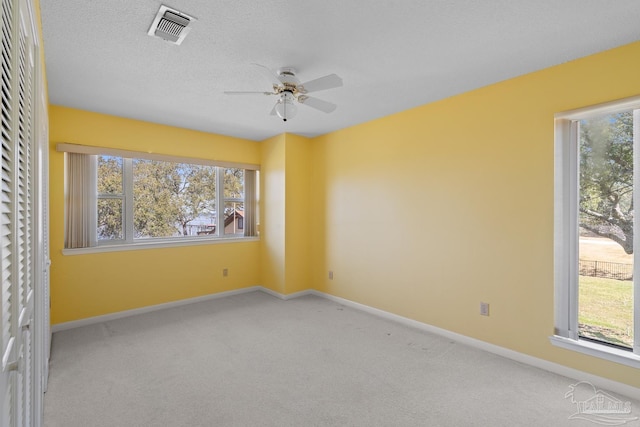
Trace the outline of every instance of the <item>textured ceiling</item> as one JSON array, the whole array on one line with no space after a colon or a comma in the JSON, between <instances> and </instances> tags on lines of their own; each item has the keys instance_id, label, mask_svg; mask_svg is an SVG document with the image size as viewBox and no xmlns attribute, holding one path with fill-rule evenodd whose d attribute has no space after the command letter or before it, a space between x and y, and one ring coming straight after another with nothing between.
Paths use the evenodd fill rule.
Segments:
<instances>
[{"instance_id":1,"label":"textured ceiling","mask_svg":"<svg viewBox=\"0 0 640 427\"><path fill-rule=\"evenodd\" d=\"M624 44L640 39L640 0L373 0L173 0L167 5L197 19L182 45L174 45L146 34L162 2L147 0L40 0L50 103L130 118L256 140L287 132L310 136L319 135ZM276 97L224 95L225 90L270 90L270 83L252 62L275 69L286 66L295 67L302 82L336 72L344 80L344 87L318 92L313 96L338 104L338 109L329 115L301 105L295 119L285 122L270 114Z\"/></svg>"}]
</instances>

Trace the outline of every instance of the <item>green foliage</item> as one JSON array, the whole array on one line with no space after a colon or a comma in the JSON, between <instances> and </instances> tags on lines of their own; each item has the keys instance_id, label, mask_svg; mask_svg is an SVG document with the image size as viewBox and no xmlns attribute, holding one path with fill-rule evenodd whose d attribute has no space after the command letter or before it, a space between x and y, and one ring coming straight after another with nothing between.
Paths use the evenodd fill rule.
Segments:
<instances>
[{"instance_id":1,"label":"green foliage","mask_svg":"<svg viewBox=\"0 0 640 427\"><path fill-rule=\"evenodd\" d=\"M99 197L97 206L98 212L98 239L123 239L122 220L122 200L112 199L100 199Z\"/></svg>"},{"instance_id":2,"label":"green foliage","mask_svg":"<svg viewBox=\"0 0 640 427\"><path fill-rule=\"evenodd\" d=\"M579 329L581 335L608 342L629 347L633 346L633 282L594 277L580 276L579 285Z\"/></svg>"},{"instance_id":3,"label":"green foliage","mask_svg":"<svg viewBox=\"0 0 640 427\"><path fill-rule=\"evenodd\" d=\"M98 181L98 194L123 194L122 179L122 174L123 160L121 157L105 156L98 156L98 175L100 178Z\"/></svg>"},{"instance_id":4,"label":"green foliage","mask_svg":"<svg viewBox=\"0 0 640 427\"><path fill-rule=\"evenodd\" d=\"M200 216L216 216L216 168L211 166L137 159L133 159L133 217L134 238L172 237L182 235L188 235L188 224ZM99 194L98 206L99 218L98 231L100 239L123 239L123 159L109 156L99 156L98 190ZM242 199L244 169L230 168L224 170L224 189L225 199ZM225 207L225 215L231 215L234 209ZM235 203L241 209L242 204Z\"/></svg>"},{"instance_id":5,"label":"green foliage","mask_svg":"<svg viewBox=\"0 0 640 427\"><path fill-rule=\"evenodd\" d=\"M244 191L243 187L244 173L244 169L236 168L229 168L225 169L224 178L224 198L242 198Z\"/></svg>"},{"instance_id":6,"label":"green foliage","mask_svg":"<svg viewBox=\"0 0 640 427\"><path fill-rule=\"evenodd\" d=\"M123 191L122 182L122 169L123 163L122 158L109 156L98 156L98 176L100 177L98 181L98 239L123 239L122 220L122 199L107 198L99 197L102 195L118 195L122 196Z\"/></svg>"},{"instance_id":7,"label":"green foliage","mask_svg":"<svg viewBox=\"0 0 640 427\"><path fill-rule=\"evenodd\" d=\"M609 238L619 243L628 254L633 253L633 205L632 201L633 179L633 113L629 111L580 121L580 226L601 236Z\"/></svg>"},{"instance_id":8,"label":"green foliage","mask_svg":"<svg viewBox=\"0 0 640 427\"><path fill-rule=\"evenodd\" d=\"M134 203L134 229L136 238L147 237L166 237L188 234L187 227L188 223L203 214L212 212L215 208L215 168L208 166L135 159L134 164L134 181L133 185Z\"/></svg>"}]
</instances>

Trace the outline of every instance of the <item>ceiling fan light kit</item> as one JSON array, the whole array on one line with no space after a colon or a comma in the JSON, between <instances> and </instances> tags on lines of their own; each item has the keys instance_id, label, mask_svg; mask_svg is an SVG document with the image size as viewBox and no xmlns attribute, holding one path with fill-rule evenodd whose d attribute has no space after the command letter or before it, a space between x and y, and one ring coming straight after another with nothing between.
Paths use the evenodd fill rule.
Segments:
<instances>
[{"instance_id":1,"label":"ceiling fan light kit","mask_svg":"<svg viewBox=\"0 0 640 427\"><path fill-rule=\"evenodd\" d=\"M337 106L333 103L306 95L307 93L330 89L342 86L342 79L334 73L326 76L303 83L302 84L296 76L296 69L289 67L284 67L277 70L277 73L273 73L269 68L259 64L253 64L260 67L262 71L272 84L273 92L231 91L225 91L225 94L232 95L260 94L265 95L275 95L279 97L275 105L271 111L271 115L276 115L284 121L291 119L296 115L297 111L296 103L302 104L326 113L333 112Z\"/></svg>"},{"instance_id":2,"label":"ceiling fan light kit","mask_svg":"<svg viewBox=\"0 0 640 427\"><path fill-rule=\"evenodd\" d=\"M297 108L294 102L295 99L292 93L286 91L282 93L275 106L275 111L278 117L285 121L294 117L297 112Z\"/></svg>"}]
</instances>

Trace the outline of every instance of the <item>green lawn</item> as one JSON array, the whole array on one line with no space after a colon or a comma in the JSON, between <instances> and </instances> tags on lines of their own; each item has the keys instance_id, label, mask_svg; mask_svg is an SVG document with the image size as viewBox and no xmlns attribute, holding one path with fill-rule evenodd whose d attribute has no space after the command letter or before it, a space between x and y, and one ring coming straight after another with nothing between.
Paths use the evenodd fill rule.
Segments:
<instances>
[{"instance_id":1,"label":"green lawn","mask_svg":"<svg viewBox=\"0 0 640 427\"><path fill-rule=\"evenodd\" d=\"M580 276L579 287L579 319L581 335L620 345L631 347L633 343L633 285L631 281L623 281L593 277Z\"/></svg>"}]
</instances>

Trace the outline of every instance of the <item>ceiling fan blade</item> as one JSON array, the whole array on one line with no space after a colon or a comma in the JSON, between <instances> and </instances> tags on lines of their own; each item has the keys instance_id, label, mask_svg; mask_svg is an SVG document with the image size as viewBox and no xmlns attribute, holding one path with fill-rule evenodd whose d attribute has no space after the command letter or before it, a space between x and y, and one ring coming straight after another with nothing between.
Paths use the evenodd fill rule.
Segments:
<instances>
[{"instance_id":1,"label":"ceiling fan blade","mask_svg":"<svg viewBox=\"0 0 640 427\"><path fill-rule=\"evenodd\" d=\"M298 89L302 93L308 93L325 90L333 88L342 86L343 82L341 78L335 74L331 74L326 76L306 82L302 84L303 90Z\"/></svg>"},{"instance_id":2,"label":"ceiling fan blade","mask_svg":"<svg viewBox=\"0 0 640 427\"><path fill-rule=\"evenodd\" d=\"M327 101L322 100L317 98L305 96L299 96L298 101L303 104L326 113L330 113L334 111L337 107L337 105Z\"/></svg>"},{"instance_id":3,"label":"ceiling fan blade","mask_svg":"<svg viewBox=\"0 0 640 427\"><path fill-rule=\"evenodd\" d=\"M265 66L260 64L254 63L253 64L253 65L258 66L261 71L265 77L269 80L271 84L275 86L279 86L282 84L279 78L272 70Z\"/></svg>"},{"instance_id":4,"label":"ceiling fan blade","mask_svg":"<svg viewBox=\"0 0 640 427\"><path fill-rule=\"evenodd\" d=\"M273 95L276 93L270 92L249 91L225 91L224 94L229 95L254 95L258 94L265 95Z\"/></svg>"}]
</instances>

